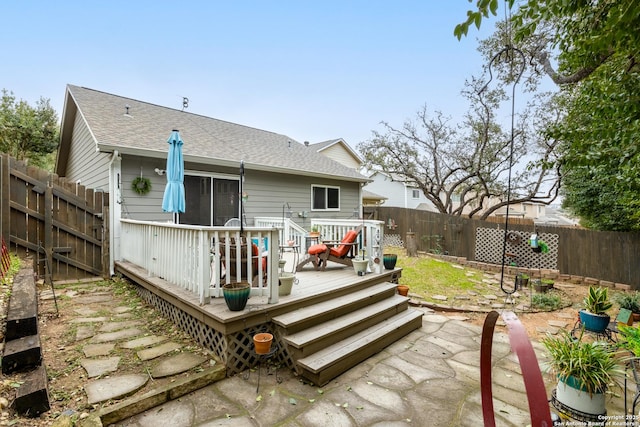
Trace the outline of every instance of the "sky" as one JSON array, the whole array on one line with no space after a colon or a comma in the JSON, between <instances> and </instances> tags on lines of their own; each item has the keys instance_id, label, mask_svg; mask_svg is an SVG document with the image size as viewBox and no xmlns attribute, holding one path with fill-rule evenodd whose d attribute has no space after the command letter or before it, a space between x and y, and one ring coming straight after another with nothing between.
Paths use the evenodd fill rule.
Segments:
<instances>
[{"instance_id":1,"label":"sky","mask_svg":"<svg viewBox=\"0 0 640 427\"><path fill-rule=\"evenodd\" d=\"M477 50L477 40L490 35L496 19L485 20L479 31L474 28L459 42L453 35L454 26L466 19L466 12L473 4L465 0L432 1L416 0L386 1L369 0L277 1L173 1L155 0L67 1L19 0L0 3L0 35L4 65L0 70L0 86L34 106L39 97L47 98L61 118L66 84L81 86L181 110L183 97L189 98L189 112L283 134L299 142L319 142L342 137L351 147L371 138L373 130L382 131L381 120L399 127L425 105L430 111L439 110L459 121L468 106L460 94L466 78L482 75L483 60Z\"/></svg>"}]
</instances>

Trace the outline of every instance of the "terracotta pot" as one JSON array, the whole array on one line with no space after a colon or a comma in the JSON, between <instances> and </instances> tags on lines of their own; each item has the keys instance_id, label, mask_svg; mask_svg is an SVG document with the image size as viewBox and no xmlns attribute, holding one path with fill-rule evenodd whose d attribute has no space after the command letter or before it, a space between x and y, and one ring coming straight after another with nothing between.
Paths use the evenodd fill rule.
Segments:
<instances>
[{"instance_id":1,"label":"terracotta pot","mask_svg":"<svg viewBox=\"0 0 640 427\"><path fill-rule=\"evenodd\" d=\"M408 296L409 287L405 285L398 285L397 288L399 294L403 296Z\"/></svg>"},{"instance_id":2,"label":"terracotta pot","mask_svg":"<svg viewBox=\"0 0 640 427\"><path fill-rule=\"evenodd\" d=\"M273 339L273 335L269 333L259 333L253 336L255 352L257 354L265 354L269 353Z\"/></svg>"}]
</instances>

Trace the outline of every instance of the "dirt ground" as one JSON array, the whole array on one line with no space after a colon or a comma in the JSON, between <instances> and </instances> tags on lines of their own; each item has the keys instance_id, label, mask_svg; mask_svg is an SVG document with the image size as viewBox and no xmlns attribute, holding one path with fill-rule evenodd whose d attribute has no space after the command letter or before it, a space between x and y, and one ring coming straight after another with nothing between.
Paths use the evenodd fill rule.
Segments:
<instances>
[{"instance_id":1,"label":"dirt ground","mask_svg":"<svg viewBox=\"0 0 640 427\"><path fill-rule=\"evenodd\" d=\"M125 305L133 308L131 320L143 319L144 329L153 334L168 336L172 342L180 343L186 351L211 357L208 351L200 347L187 335L153 309L145 305L135 294L130 286L128 291L125 283L104 282L67 285L56 285L58 312L53 298L44 296L51 293L50 288L39 284L39 333L41 341L43 360L47 370L49 391L50 410L36 418L19 417L11 407L7 408L6 404L12 404L17 387L23 382L24 374L3 375L0 385L0 403L3 407L0 413L0 426L39 427L52 426L62 413L66 415L74 422L86 416L101 405L89 405L83 387L88 382L86 370L79 363L85 356L81 348L87 341L76 341L77 324L70 321L79 316L76 309L95 310L101 315L108 313L104 302L78 304L74 302L74 298L81 295L110 293L114 295L113 307ZM137 357L135 351L116 348L114 355L121 357L117 373L123 374L148 372L148 365ZM176 380L176 376L150 380L140 393ZM190 375L201 367L185 373L179 377ZM6 316L6 305L3 309L3 320ZM4 335L5 324L1 330ZM109 401L106 405L117 403Z\"/></svg>"},{"instance_id":2,"label":"dirt ground","mask_svg":"<svg viewBox=\"0 0 640 427\"><path fill-rule=\"evenodd\" d=\"M516 311L516 315L527 331L528 337L532 340L539 341L546 336L546 332L549 328L549 320L558 320L559 313L563 313L570 329L578 318L578 312L582 307L582 302L588 291L588 287L580 285L571 285L563 286L560 283L559 287L562 287L562 291L571 302L571 305L559 310L548 312L522 312ZM482 326L486 317L485 313L464 313L469 319L471 323ZM496 327L496 332L507 332L506 327L499 321Z\"/></svg>"}]
</instances>

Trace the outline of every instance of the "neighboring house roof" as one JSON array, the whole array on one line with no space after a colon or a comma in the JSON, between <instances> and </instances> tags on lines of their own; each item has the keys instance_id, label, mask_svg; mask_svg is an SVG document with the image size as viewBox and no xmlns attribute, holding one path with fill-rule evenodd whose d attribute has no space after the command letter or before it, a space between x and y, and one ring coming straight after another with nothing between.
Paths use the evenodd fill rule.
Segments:
<instances>
[{"instance_id":1,"label":"neighboring house roof","mask_svg":"<svg viewBox=\"0 0 640 427\"><path fill-rule=\"evenodd\" d=\"M362 195L363 199L373 200L377 200L381 201L386 200L389 198L364 189L363 188Z\"/></svg>"},{"instance_id":2,"label":"neighboring house roof","mask_svg":"<svg viewBox=\"0 0 640 427\"><path fill-rule=\"evenodd\" d=\"M413 181L408 181L406 177L402 175L396 174L392 174L381 171L375 171L369 174L369 178L372 179L377 175L383 176L393 182L398 182L404 185L405 187L418 188L418 185Z\"/></svg>"},{"instance_id":3,"label":"neighboring house roof","mask_svg":"<svg viewBox=\"0 0 640 427\"><path fill-rule=\"evenodd\" d=\"M558 209L547 205L546 209L545 216L534 220L535 224L540 225L574 226L573 227L579 226L579 221L573 218L561 209Z\"/></svg>"},{"instance_id":4,"label":"neighboring house roof","mask_svg":"<svg viewBox=\"0 0 640 427\"><path fill-rule=\"evenodd\" d=\"M80 115L87 124L97 149L102 152L117 152L147 157L166 158L168 147L166 142L172 129L178 129L184 142L183 153L185 161L223 166L237 166L240 160L244 160L245 167L265 171L331 178L347 181L368 182L367 178L353 170L284 135L220 120L86 88L68 84L62 120L61 136L56 173L64 177L76 116Z\"/></svg>"},{"instance_id":5,"label":"neighboring house roof","mask_svg":"<svg viewBox=\"0 0 640 427\"><path fill-rule=\"evenodd\" d=\"M353 157L357 163L362 164L363 161L356 151L355 151L341 138L325 141L316 143L308 145L312 148L315 148L317 152L321 153L321 152L337 145L341 145L343 149L349 153ZM307 143L305 141L305 146Z\"/></svg>"}]
</instances>

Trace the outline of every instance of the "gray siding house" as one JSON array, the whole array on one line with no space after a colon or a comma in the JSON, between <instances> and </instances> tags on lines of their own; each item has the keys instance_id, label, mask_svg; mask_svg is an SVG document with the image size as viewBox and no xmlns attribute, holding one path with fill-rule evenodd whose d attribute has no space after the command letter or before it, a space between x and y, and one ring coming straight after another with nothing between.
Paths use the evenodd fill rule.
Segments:
<instances>
[{"instance_id":1,"label":"gray siding house","mask_svg":"<svg viewBox=\"0 0 640 427\"><path fill-rule=\"evenodd\" d=\"M352 218L355 212L362 212L362 186L370 180L352 168L318 152L317 148L300 143L285 135L241 125L78 86L68 85L66 89L56 170L57 175L91 188L108 192L110 202L111 248L119 237L119 219L124 218L154 221L173 221L172 214L163 212L161 206L167 177L161 174L166 167L167 141L173 128L179 130L184 143L186 212L177 216L178 223L208 226L223 226L229 219L242 217L238 200L240 161L244 162L245 178L243 188L245 194L244 215L247 225L252 226L254 217L281 217L285 204L294 212L292 220L307 229L311 218L340 219ZM151 180L151 190L142 196L132 190L132 181L140 175Z\"/></svg>"}]
</instances>

